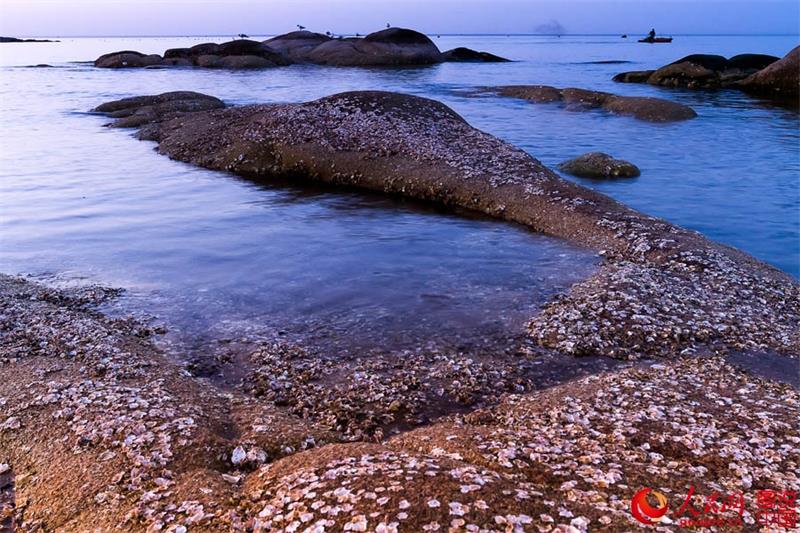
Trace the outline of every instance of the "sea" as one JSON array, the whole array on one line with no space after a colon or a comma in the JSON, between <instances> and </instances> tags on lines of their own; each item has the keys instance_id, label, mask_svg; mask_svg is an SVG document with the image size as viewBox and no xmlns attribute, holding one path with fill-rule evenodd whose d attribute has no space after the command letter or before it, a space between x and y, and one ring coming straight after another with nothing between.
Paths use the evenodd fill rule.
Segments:
<instances>
[{"instance_id":1,"label":"sea","mask_svg":"<svg viewBox=\"0 0 800 533\"><path fill-rule=\"evenodd\" d=\"M444 342L460 345L520 330L541 305L590 273L600 261L593 252L521 227L469 213L394 198L299 184L253 183L225 173L199 169L155 154L153 143L136 141L129 130L104 128L109 119L89 112L102 101L187 89L215 95L231 105L268 102L300 102L351 90L390 90L444 101L474 126L526 150L549 167L588 151L602 151L640 166L641 176L634 179L592 180L563 176L643 211L742 250L794 276L800 276L800 117L797 112L729 90L707 92L613 83L617 72L655 68L691 53L784 55L800 41L799 36L727 35L676 35L671 44L644 44L616 35L431 35L441 51L463 45L513 59L510 63L448 64L402 69L337 68L303 65L252 71L185 69L95 69L90 62L105 52L129 49L150 53L207 42L231 40L231 36L62 38L55 43L0 43L0 273L24 275L49 284L95 283L126 289L110 312L138 315L174 331L174 342L287 334L362 349ZM476 88L509 84L543 84L667 98L693 107L699 117L682 123L654 124L594 111L582 112L495 96L474 97Z\"/></svg>"}]
</instances>

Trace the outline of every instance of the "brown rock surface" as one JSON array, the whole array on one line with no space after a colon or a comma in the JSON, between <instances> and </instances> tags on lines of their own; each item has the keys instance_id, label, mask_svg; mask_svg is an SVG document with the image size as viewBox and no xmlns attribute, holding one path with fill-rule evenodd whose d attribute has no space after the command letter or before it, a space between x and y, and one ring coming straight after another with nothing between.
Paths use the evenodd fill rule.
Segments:
<instances>
[{"instance_id":1,"label":"brown rock surface","mask_svg":"<svg viewBox=\"0 0 800 533\"><path fill-rule=\"evenodd\" d=\"M785 57L750 76L741 83L741 88L747 92L779 98L792 98L796 104L800 93L800 45L788 53Z\"/></svg>"},{"instance_id":2,"label":"brown rock surface","mask_svg":"<svg viewBox=\"0 0 800 533\"><path fill-rule=\"evenodd\" d=\"M666 122L687 120L697 116L693 109L685 105L661 98L620 96L609 93L576 88L557 89L553 87L533 85L524 86L503 86L487 88L493 92L505 96L524 99L536 103L562 102L567 109L580 111L585 110L602 109L614 114L631 116L640 120L655 122Z\"/></svg>"},{"instance_id":3,"label":"brown rock surface","mask_svg":"<svg viewBox=\"0 0 800 533\"><path fill-rule=\"evenodd\" d=\"M633 164L623 160L616 159L604 153L598 152L591 152L559 164L561 170L577 176L595 178L636 177L640 175L639 169Z\"/></svg>"}]
</instances>

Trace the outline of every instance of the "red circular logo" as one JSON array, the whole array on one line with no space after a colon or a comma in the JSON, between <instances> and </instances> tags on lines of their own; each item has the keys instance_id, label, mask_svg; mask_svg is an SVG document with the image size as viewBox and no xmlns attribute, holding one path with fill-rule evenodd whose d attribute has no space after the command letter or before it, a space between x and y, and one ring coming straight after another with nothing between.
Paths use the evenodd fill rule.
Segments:
<instances>
[{"instance_id":1,"label":"red circular logo","mask_svg":"<svg viewBox=\"0 0 800 533\"><path fill-rule=\"evenodd\" d=\"M631 501L631 511L634 517L640 522L647 525L655 525L659 523L667 512L668 508L667 499L665 495L649 488L643 488L635 494ZM651 506L646 497L651 493L658 502L658 506Z\"/></svg>"}]
</instances>

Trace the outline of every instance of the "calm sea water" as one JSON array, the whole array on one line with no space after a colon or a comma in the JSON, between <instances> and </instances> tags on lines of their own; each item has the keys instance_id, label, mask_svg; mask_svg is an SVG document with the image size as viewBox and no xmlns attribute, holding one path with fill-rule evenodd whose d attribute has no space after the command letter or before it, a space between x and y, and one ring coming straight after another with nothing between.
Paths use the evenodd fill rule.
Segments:
<instances>
[{"instance_id":1,"label":"calm sea water","mask_svg":"<svg viewBox=\"0 0 800 533\"><path fill-rule=\"evenodd\" d=\"M655 67L693 52L729 55L747 52L783 55L799 41L796 37L678 36L671 45L646 45L614 37L443 36L435 40L441 49L464 45L516 59L510 64L449 64L413 69L356 69L297 66L261 71L231 72L204 70L101 70L82 63L110 50L133 49L149 52L225 38L108 38L66 39L56 44L0 44L0 248L0 272L33 274L52 279L86 279L131 289L121 305L162 316L169 322L194 331L226 331L266 324L277 329L329 331L346 338L368 331L423 338L450 329L455 339L468 331L506 327L525 316L544 299L590 271L593 255L558 241L505 224L367 195L255 185L225 174L196 169L154 154L151 144L130 139L129 132L101 128L106 119L84 113L102 101L135 95L187 89L213 94L232 104L307 100L346 90L381 89L413 93L444 101L474 125L521 147L549 165L594 149L633 161L643 170L639 179L603 182L574 179L633 206L742 249L797 276L800 272L800 126L797 113L772 107L735 92L700 93L610 82L615 72ZM700 117L684 123L656 125L596 112L580 113L503 98L469 98L463 92L476 86L520 83L553 84L669 98L694 106ZM608 60L629 61L625 64L597 64ZM54 68L28 68L45 62Z\"/></svg>"}]
</instances>

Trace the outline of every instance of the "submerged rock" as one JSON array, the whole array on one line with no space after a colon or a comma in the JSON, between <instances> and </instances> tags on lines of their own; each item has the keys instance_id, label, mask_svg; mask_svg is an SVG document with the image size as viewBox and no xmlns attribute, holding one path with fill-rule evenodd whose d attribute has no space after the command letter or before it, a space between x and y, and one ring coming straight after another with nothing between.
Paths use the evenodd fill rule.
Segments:
<instances>
[{"instance_id":1,"label":"submerged rock","mask_svg":"<svg viewBox=\"0 0 800 533\"><path fill-rule=\"evenodd\" d=\"M636 177L640 175L640 170L633 164L623 160L616 159L607 154L599 152L591 152L558 164L558 168L565 172L581 177L598 178Z\"/></svg>"},{"instance_id":2,"label":"submerged rock","mask_svg":"<svg viewBox=\"0 0 800 533\"><path fill-rule=\"evenodd\" d=\"M523 86L507 86L496 88L496 92L501 95L528 100L537 103L561 102L563 98L561 90L551 86L535 85L525 85Z\"/></svg>"},{"instance_id":3,"label":"submerged rock","mask_svg":"<svg viewBox=\"0 0 800 533\"><path fill-rule=\"evenodd\" d=\"M573 88L568 88L563 90L548 86L504 86L489 88L500 95L523 99L536 103L562 102L569 110L580 110L602 109L614 114L631 116L640 120L656 122L665 122L687 120L697 116L696 112L688 106L668 100L650 97L636 97L620 96L604 92Z\"/></svg>"}]
</instances>

